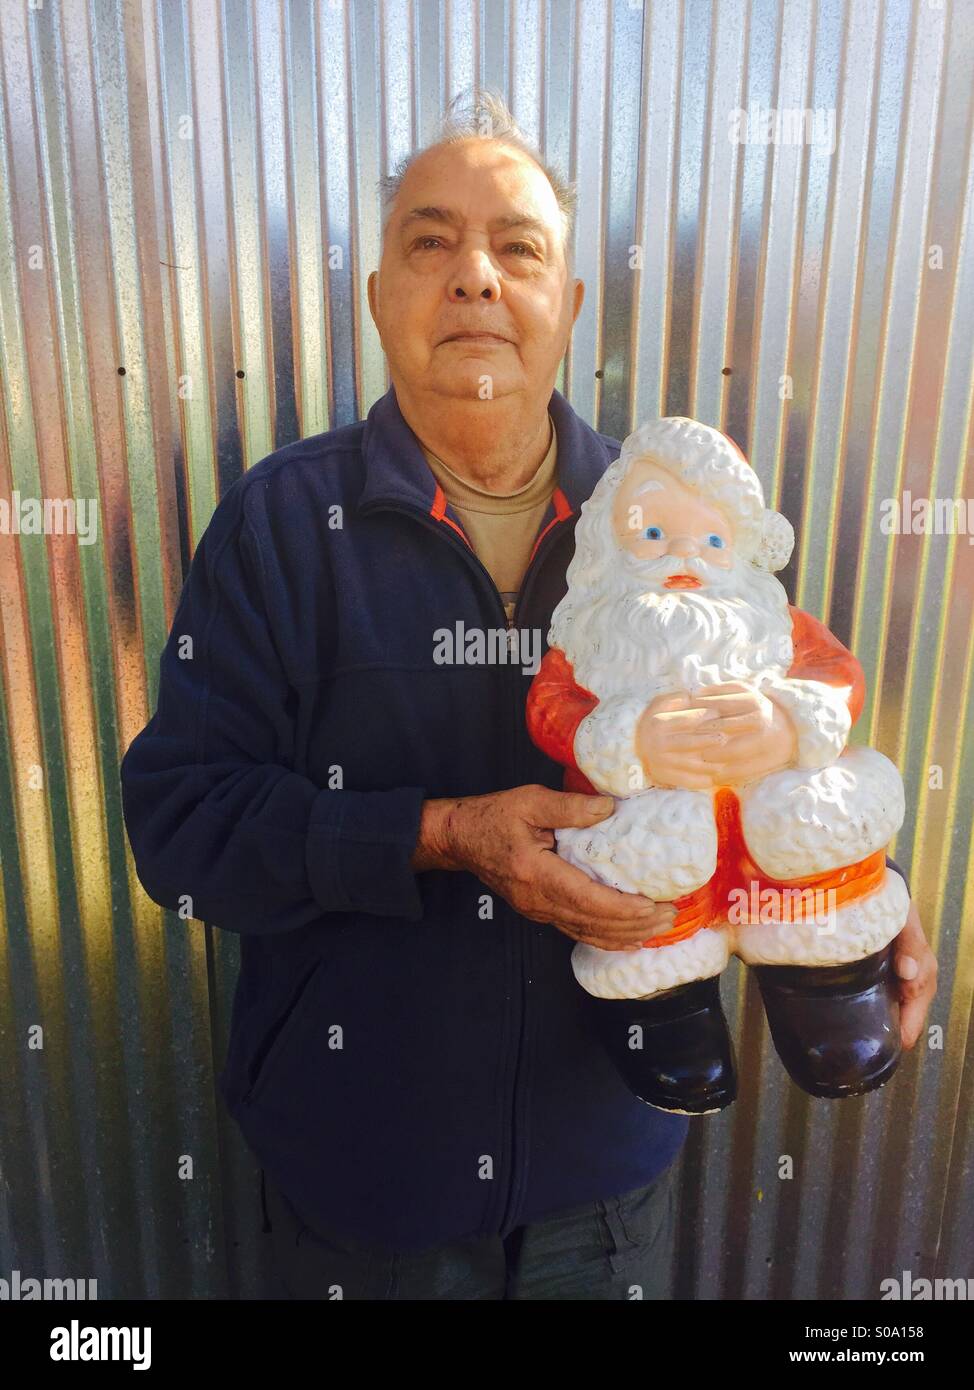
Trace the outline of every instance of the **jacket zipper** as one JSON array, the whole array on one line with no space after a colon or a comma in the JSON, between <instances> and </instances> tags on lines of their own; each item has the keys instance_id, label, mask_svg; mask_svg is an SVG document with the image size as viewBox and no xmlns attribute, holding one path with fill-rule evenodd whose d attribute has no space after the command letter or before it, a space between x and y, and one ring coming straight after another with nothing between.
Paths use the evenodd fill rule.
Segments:
<instances>
[{"instance_id":1,"label":"jacket zipper","mask_svg":"<svg viewBox=\"0 0 974 1390\"><path fill-rule=\"evenodd\" d=\"M360 515L383 511L396 511L408 514L441 536L481 573L492 593L506 630L514 629L530 584L560 532L561 522L571 517L558 518L545 535L523 577L510 622L499 592L489 572L470 545L452 533L452 528L407 503L384 503L376 501L361 509ZM518 1010L513 1078L511 1092L510 1131L510 1176L504 1200L499 1230L504 1231L513 1208L517 1170L516 1123L518 1090L524 1041L525 1015L525 942L522 933L514 933L517 955L515 981L518 988ZM519 768L518 747L520 736L517 681L512 673L509 684L512 716L512 785L518 785Z\"/></svg>"},{"instance_id":2,"label":"jacket zipper","mask_svg":"<svg viewBox=\"0 0 974 1390\"><path fill-rule=\"evenodd\" d=\"M521 969L519 975L520 997L520 1021L512 1101L511 1147L512 1151L511 1178L507 1193L500 1230L506 1230L516 1204L515 1127L513 1121L516 1114L517 1096L524 1052L527 1006L525 977L526 967L532 966L531 936L522 934L518 935L521 942ZM512 614L512 626L519 631L519 618L524 608L532 585L542 563L561 534L561 522L570 518L558 518L543 537L522 579ZM523 781L517 752L523 732L518 715L517 689L515 684L514 692L515 708L515 785L521 785Z\"/></svg>"}]
</instances>

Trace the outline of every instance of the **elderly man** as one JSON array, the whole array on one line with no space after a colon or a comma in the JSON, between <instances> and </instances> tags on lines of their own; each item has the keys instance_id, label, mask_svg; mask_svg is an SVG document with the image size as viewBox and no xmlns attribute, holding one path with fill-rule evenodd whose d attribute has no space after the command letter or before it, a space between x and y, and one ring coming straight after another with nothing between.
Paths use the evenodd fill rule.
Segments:
<instances>
[{"instance_id":1,"label":"elderly man","mask_svg":"<svg viewBox=\"0 0 974 1390\"><path fill-rule=\"evenodd\" d=\"M368 278L369 303L389 364L392 386L362 421L276 450L227 490L198 546L162 660L158 709L123 760L124 811L140 880L154 900L241 936L241 969L220 1092L262 1168L265 1221L287 1292L311 1298L661 1298L668 1292L674 1167L689 1121L635 1099L582 1023L570 958L575 941L623 951L672 925L674 908L598 884L555 854L554 828L593 825L612 810L611 799L560 790L563 769L529 740L525 702L570 559L578 510L621 446L587 426L553 385L584 295L569 262L573 195L525 142L500 102L488 96L389 179L380 268ZM932 962L915 914L904 940L905 1044L915 1043L932 987Z\"/></svg>"}]
</instances>

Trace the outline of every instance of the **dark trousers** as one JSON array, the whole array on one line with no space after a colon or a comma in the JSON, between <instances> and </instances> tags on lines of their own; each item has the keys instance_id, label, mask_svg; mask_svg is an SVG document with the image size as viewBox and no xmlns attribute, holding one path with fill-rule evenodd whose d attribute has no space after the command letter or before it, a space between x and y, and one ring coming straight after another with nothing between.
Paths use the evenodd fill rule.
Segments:
<instances>
[{"instance_id":1,"label":"dark trousers","mask_svg":"<svg viewBox=\"0 0 974 1390\"><path fill-rule=\"evenodd\" d=\"M321 1300L657 1300L669 1297L674 1225L674 1169L673 1165L651 1184L622 1195L590 1202L516 1228L507 1238L470 1238L419 1252L388 1249L309 1229L266 1173L262 1172L263 1207L277 1274L285 1293L291 1298Z\"/></svg>"}]
</instances>

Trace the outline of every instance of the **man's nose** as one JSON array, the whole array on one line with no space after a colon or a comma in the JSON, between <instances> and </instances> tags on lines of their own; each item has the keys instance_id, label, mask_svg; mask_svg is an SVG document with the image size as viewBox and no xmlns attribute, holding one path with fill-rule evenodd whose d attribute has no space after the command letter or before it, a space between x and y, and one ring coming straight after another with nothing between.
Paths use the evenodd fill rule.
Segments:
<instances>
[{"instance_id":1,"label":"man's nose","mask_svg":"<svg viewBox=\"0 0 974 1390\"><path fill-rule=\"evenodd\" d=\"M449 287L449 298L454 301L473 300L479 297L493 302L500 299L500 283L488 256L478 252L474 253L463 258L463 262L452 274Z\"/></svg>"},{"instance_id":2,"label":"man's nose","mask_svg":"<svg viewBox=\"0 0 974 1390\"><path fill-rule=\"evenodd\" d=\"M680 557L688 557L700 555L699 546L693 537L686 535L678 535L671 538L668 545L667 553Z\"/></svg>"}]
</instances>

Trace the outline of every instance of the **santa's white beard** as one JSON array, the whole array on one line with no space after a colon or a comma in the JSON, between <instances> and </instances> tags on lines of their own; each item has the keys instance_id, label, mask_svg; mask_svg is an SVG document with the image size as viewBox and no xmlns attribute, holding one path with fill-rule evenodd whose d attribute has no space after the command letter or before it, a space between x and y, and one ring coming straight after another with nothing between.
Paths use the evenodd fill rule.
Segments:
<instances>
[{"instance_id":1,"label":"santa's white beard","mask_svg":"<svg viewBox=\"0 0 974 1390\"><path fill-rule=\"evenodd\" d=\"M737 560L730 569L720 570L701 560L668 556L644 561L617 546L598 570L599 583L572 586L553 614L549 643L562 649L572 665L575 680L602 700L637 689L687 689L730 680L749 681L764 673L785 674L793 659L792 628L785 590L772 574ZM707 586L699 590L666 590L662 580L680 571L698 575Z\"/></svg>"}]
</instances>

